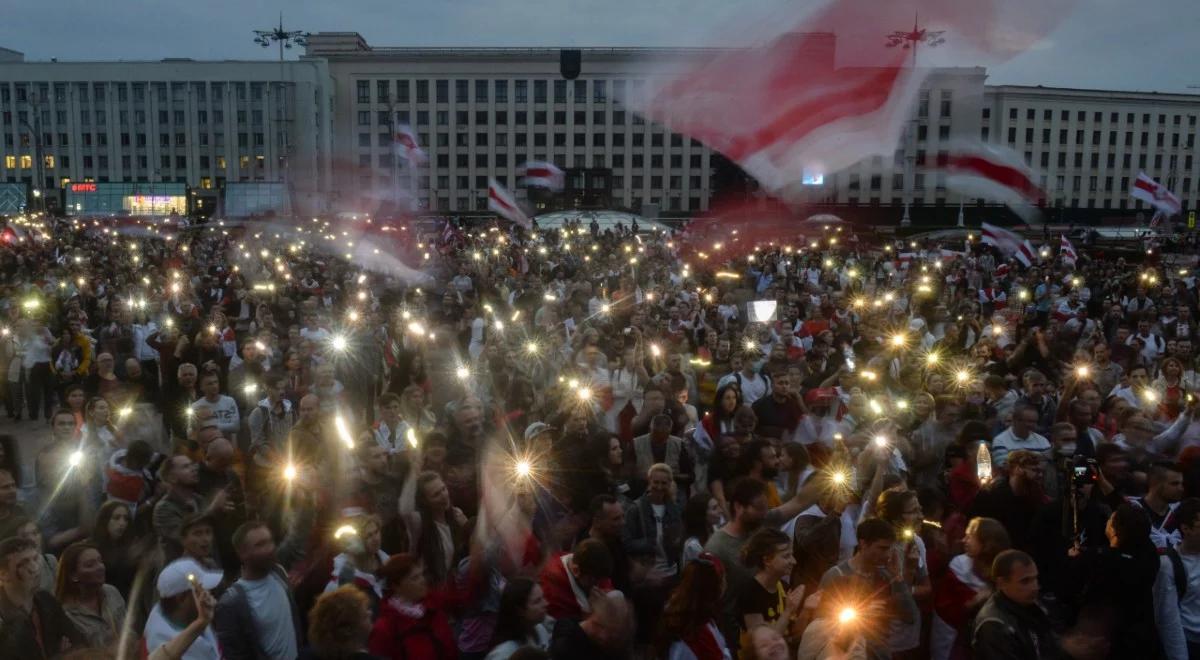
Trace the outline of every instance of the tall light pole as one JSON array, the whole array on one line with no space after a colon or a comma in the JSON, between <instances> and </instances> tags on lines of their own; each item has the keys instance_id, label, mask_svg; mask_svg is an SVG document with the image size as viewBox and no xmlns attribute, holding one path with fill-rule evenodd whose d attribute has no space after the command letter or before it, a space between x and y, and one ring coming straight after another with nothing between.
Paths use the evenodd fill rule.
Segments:
<instances>
[{"instance_id":1,"label":"tall light pole","mask_svg":"<svg viewBox=\"0 0 1200 660\"><path fill-rule=\"evenodd\" d=\"M290 195L290 181L288 164L289 152L286 118L284 110L285 100L284 90L285 86L284 50L297 46L306 46L309 33L301 30L285 30L282 21L281 13L278 26L268 30L254 30L255 37L254 42L267 49L274 43L278 48L279 74L279 84L276 104L279 117L276 124L283 142L279 146L279 163L281 176Z\"/></svg>"},{"instance_id":2,"label":"tall light pole","mask_svg":"<svg viewBox=\"0 0 1200 660\"><path fill-rule=\"evenodd\" d=\"M37 210L45 210L45 202L43 197L44 179L44 158L40 116L42 99L36 91L31 91L27 105L30 114L29 121L22 120L18 122L24 126L30 137L30 144L33 148L34 154L31 164L33 184L31 188L32 201L27 201L27 207Z\"/></svg>"},{"instance_id":3,"label":"tall light pole","mask_svg":"<svg viewBox=\"0 0 1200 660\"><path fill-rule=\"evenodd\" d=\"M912 69L916 69L918 47L923 44L933 47L937 47L946 41L943 37L944 31L932 31L919 27L919 14L915 14L912 30L897 30L886 36L886 46L890 48L898 47L912 51ZM911 225L910 213L909 209L913 193L913 182L915 153L910 153L915 146L913 136L913 126L917 123L917 119L910 119L907 126L905 152L905 192L903 214L900 225L906 227Z\"/></svg>"}]
</instances>

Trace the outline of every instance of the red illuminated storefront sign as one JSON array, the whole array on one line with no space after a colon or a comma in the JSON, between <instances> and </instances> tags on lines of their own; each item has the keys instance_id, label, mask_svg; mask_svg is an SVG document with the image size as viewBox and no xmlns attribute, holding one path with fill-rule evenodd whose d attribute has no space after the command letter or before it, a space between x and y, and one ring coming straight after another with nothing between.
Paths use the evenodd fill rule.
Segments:
<instances>
[{"instance_id":1,"label":"red illuminated storefront sign","mask_svg":"<svg viewBox=\"0 0 1200 660\"><path fill-rule=\"evenodd\" d=\"M75 193L90 192L97 192L97 185L94 183L72 183L70 186L70 191Z\"/></svg>"}]
</instances>

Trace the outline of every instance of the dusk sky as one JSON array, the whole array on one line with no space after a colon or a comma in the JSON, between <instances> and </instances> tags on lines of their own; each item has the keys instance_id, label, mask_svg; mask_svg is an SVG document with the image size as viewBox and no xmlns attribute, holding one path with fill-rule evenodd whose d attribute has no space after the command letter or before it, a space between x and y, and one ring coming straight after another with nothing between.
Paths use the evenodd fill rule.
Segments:
<instances>
[{"instance_id":1,"label":"dusk sky","mask_svg":"<svg viewBox=\"0 0 1200 660\"><path fill-rule=\"evenodd\" d=\"M421 3L375 0L261 2L240 0L189 2L155 0L59 1L50 9L38 2L10 2L0 25L0 46L23 52L29 60L141 60L183 56L198 59L256 59L276 56L253 43L251 29L274 26L283 7L285 28L311 31L357 31L374 46L657 46L740 45L713 37L738 17L767 11L785 0L437 0ZM1078 0L1075 10L1053 34L1037 48L989 72L989 84L1021 84L1129 90L1200 93L1200 67L1200 0Z\"/></svg>"}]
</instances>

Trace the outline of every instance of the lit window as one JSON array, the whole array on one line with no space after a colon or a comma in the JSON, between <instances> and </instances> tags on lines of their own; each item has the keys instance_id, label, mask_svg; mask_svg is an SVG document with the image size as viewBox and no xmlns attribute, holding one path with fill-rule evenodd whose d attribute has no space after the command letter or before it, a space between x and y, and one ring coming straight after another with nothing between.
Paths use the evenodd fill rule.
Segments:
<instances>
[{"instance_id":1,"label":"lit window","mask_svg":"<svg viewBox=\"0 0 1200 660\"><path fill-rule=\"evenodd\" d=\"M12 155L6 155L5 158L5 167L8 169L16 169L16 157Z\"/></svg>"},{"instance_id":2,"label":"lit window","mask_svg":"<svg viewBox=\"0 0 1200 660\"><path fill-rule=\"evenodd\" d=\"M28 169L32 168L32 156L28 155L23 155L20 157L21 169Z\"/></svg>"},{"instance_id":3,"label":"lit window","mask_svg":"<svg viewBox=\"0 0 1200 660\"><path fill-rule=\"evenodd\" d=\"M227 166L225 156L218 156L216 161L217 165L217 169L222 170L226 169Z\"/></svg>"},{"instance_id":4,"label":"lit window","mask_svg":"<svg viewBox=\"0 0 1200 660\"><path fill-rule=\"evenodd\" d=\"M51 155L44 156L45 166L48 169L55 169L55 156Z\"/></svg>"},{"instance_id":5,"label":"lit window","mask_svg":"<svg viewBox=\"0 0 1200 660\"><path fill-rule=\"evenodd\" d=\"M201 177L201 188L206 189L212 189L212 181L211 177Z\"/></svg>"}]
</instances>

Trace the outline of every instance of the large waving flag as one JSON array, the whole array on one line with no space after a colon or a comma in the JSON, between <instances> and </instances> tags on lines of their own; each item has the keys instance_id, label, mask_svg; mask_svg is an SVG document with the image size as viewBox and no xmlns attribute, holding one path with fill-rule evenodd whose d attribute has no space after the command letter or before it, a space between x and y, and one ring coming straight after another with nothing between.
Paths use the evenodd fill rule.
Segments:
<instances>
[{"instance_id":1,"label":"large waving flag","mask_svg":"<svg viewBox=\"0 0 1200 660\"><path fill-rule=\"evenodd\" d=\"M542 187L561 192L565 184L565 173L553 163L546 161L530 161L525 164L523 171L524 180L526 187Z\"/></svg>"},{"instance_id":2,"label":"large waving flag","mask_svg":"<svg viewBox=\"0 0 1200 660\"><path fill-rule=\"evenodd\" d=\"M417 135L410 126L404 125L397 126L393 141L396 148L396 153L413 164L422 165L428 163L428 157L425 151L420 147Z\"/></svg>"},{"instance_id":3,"label":"large waving flag","mask_svg":"<svg viewBox=\"0 0 1200 660\"><path fill-rule=\"evenodd\" d=\"M1027 222L1036 214L1036 205L1044 203L1046 195L1038 183L1034 171L1025 164L1022 155L1006 147L978 142L953 142L948 145L947 155L936 163L936 168L946 173L946 186L969 196L1004 203Z\"/></svg>"},{"instance_id":4,"label":"large waving flag","mask_svg":"<svg viewBox=\"0 0 1200 660\"><path fill-rule=\"evenodd\" d=\"M528 229L533 225L508 191L494 179L489 179L488 202L488 209L509 220Z\"/></svg>"},{"instance_id":5,"label":"large waving flag","mask_svg":"<svg viewBox=\"0 0 1200 660\"><path fill-rule=\"evenodd\" d=\"M1139 172L1138 176L1133 183L1131 190L1132 197L1147 202L1169 217L1178 214L1182 208L1180 199L1163 185L1159 183L1143 172Z\"/></svg>"},{"instance_id":6,"label":"large waving flag","mask_svg":"<svg viewBox=\"0 0 1200 660\"><path fill-rule=\"evenodd\" d=\"M1026 50L1056 26L1073 0L900 0L884 3L874 0L832 0L806 17L794 2L762 22L767 29L723 29L719 39L722 48L681 61L678 57L647 73L648 88L630 91L622 100L631 110L716 149L736 162L772 193L788 193L803 180L843 169L873 155L892 155L914 107L924 78L939 63L940 51L952 51L951 60L996 65ZM725 47L734 32L755 45L732 49ZM948 41L941 38L943 32L953 35Z\"/></svg>"},{"instance_id":7,"label":"large waving flag","mask_svg":"<svg viewBox=\"0 0 1200 660\"><path fill-rule=\"evenodd\" d=\"M981 229L981 240L984 244L995 246L1004 256L1014 258L1026 267L1032 266L1038 254L1028 240L1013 232L991 224L983 223Z\"/></svg>"}]
</instances>

